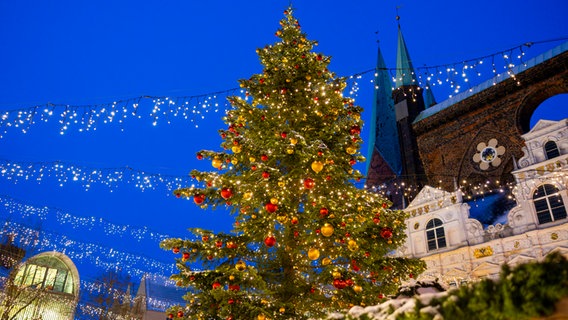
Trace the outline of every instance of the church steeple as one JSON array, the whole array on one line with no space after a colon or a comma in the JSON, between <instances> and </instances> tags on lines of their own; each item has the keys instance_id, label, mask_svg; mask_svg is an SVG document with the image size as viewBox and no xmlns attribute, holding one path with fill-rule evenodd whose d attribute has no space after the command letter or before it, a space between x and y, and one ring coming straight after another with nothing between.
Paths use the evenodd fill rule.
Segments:
<instances>
[{"instance_id":1,"label":"church steeple","mask_svg":"<svg viewBox=\"0 0 568 320\"><path fill-rule=\"evenodd\" d=\"M428 80L426 80L425 88L424 97L425 108L429 108L437 103L434 96L431 86Z\"/></svg>"},{"instance_id":2,"label":"church steeple","mask_svg":"<svg viewBox=\"0 0 568 320\"><path fill-rule=\"evenodd\" d=\"M413 129L412 124L416 118L425 108L423 92L418 83L412 62L400 27L400 23L398 23L397 68L395 83L395 88L392 94L393 99L401 153L402 173L403 179L410 185L422 185L425 183L424 178L424 171L420 157L416 136ZM397 15L397 23L401 17Z\"/></svg>"},{"instance_id":3,"label":"church steeple","mask_svg":"<svg viewBox=\"0 0 568 320\"><path fill-rule=\"evenodd\" d=\"M394 176L400 175L402 168L400 153L400 148L394 108L394 102L392 98L392 82L381 51L380 46L378 46L374 85L375 85L373 107L370 127L371 129L367 157L368 161L367 168L368 183L374 184L380 181L375 181L380 176L390 176L389 180ZM383 169L378 170L379 166Z\"/></svg>"},{"instance_id":4,"label":"church steeple","mask_svg":"<svg viewBox=\"0 0 568 320\"><path fill-rule=\"evenodd\" d=\"M410 56L408 52L406 44L401 30L400 23L398 23L398 34L397 57L395 87L399 88L404 85L408 86L411 85L416 85L418 84ZM397 15L397 23L399 20L401 18Z\"/></svg>"}]
</instances>

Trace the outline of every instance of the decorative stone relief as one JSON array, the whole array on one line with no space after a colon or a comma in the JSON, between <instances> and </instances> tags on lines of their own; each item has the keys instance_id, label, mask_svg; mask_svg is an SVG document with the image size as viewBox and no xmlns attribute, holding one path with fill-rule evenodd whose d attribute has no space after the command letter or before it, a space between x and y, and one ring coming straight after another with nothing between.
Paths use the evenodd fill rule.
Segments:
<instances>
[{"instance_id":1,"label":"decorative stone relief","mask_svg":"<svg viewBox=\"0 0 568 320\"><path fill-rule=\"evenodd\" d=\"M475 249L473 254L475 258L480 258L493 255L493 250L491 246L486 246L488 247L484 247Z\"/></svg>"},{"instance_id":2,"label":"decorative stone relief","mask_svg":"<svg viewBox=\"0 0 568 320\"><path fill-rule=\"evenodd\" d=\"M498 157L501 156L505 153L506 149L504 146L498 146L498 141L494 138L490 139L488 143L482 142L477 145L477 150L478 152L474 154L473 159L474 162L479 163L479 168L482 170L489 170L490 166L494 167L498 167L502 162L501 158Z\"/></svg>"}]
</instances>

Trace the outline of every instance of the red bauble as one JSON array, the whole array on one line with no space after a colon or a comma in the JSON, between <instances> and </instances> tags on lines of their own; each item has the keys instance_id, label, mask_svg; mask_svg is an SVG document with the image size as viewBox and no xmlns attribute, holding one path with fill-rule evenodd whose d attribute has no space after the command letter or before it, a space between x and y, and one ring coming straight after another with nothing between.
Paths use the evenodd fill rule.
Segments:
<instances>
[{"instance_id":1,"label":"red bauble","mask_svg":"<svg viewBox=\"0 0 568 320\"><path fill-rule=\"evenodd\" d=\"M215 289L221 288L221 284L219 282L215 282L214 284L213 282L212 288Z\"/></svg>"},{"instance_id":2,"label":"red bauble","mask_svg":"<svg viewBox=\"0 0 568 320\"><path fill-rule=\"evenodd\" d=\"M179 318L183 317L184 313L182 311L178 311L177 313L177 317Z\"/></svg>"},{"instance_id":3,"label":"red bauble","mask_svg":"<svg viewBox=\"0 0 568 320\"><path fill-rule=\"evenodd\" d=\"M216 241L215 245L216 245L217 248L221 248L223 244L223 242L221 241Z\"/></svg>"},{"instance_id":4,"label":"red bauble","mask_svg":"<svg viewBox=\"0 0 568 320\"><path fill-rule=\"evenodd\" d=\"M314 180L310 178L306 178L304 181L304 187L307 189L311 189L315 186L315 182Z\"/></svg>"},{"instance_id":5,"label":"red bauble","mask_svg":"<svg viewBox=\"0 0 568 320\"><path fill-rule=\"evenodd\" d=\"M181 197L181 193L175 193L176 198L180 198Z\"/></svg>"},{"instance_id":6,"label":"red bauble","mask_svg":"<svg viewBox=\"0 0 568 320\"><path fill-rule=\"evenodd\" d=\"M380 218L376 216L373 218L373 222L376 224L379 224L380 222Z\"/></svg>"},{"instance_id":7,"label":"red bauble","mask_svg":"<svg viewBox=\"0 0 568 320\"><path fill-rule=\"evenodd\" d=\"M352 166L356 164L356 160L352 158L353 159L350 159L349 163L351 164L349 165L353 165Z\"/></svg>"},{"instance_id":8,"label":"red bauble","mask_svg":"<svg viewBox=\"0 0 568 320\"><path fill-rule=\"evenodd\" d=\"M196 157L197 157L198 160L202 160L203 159L203 155L201 153L197 153Z\"/></svg>"},{"instance_id":9,"label":"red bauble","mask_svg":"<svg viewBox=\"0 0 568 320\"><path fill-rule=\"evenodd\" d=\"M234 305L235 300L234 302L234 298L233 300L232 298L228 300L228 304L232 305L233 303ZM227 318L230 319L228 318L232 319L232 317Z\"/></svg>"},{"instance_id":10,"label":"red bauble","mask_svg":"<svg viewBox=\"0 0 568 320\"><path fill-rule=\"evenodd\" d=\"M351 135L361 134L361 130L359 126L354 126L352 127L351 127L350 131Z\"/></svg>"},{"instance_id":11,"label":"red bauble","mask_svg":"<svg viewBox=\"0 0 568 320\"><path fill-rule=\"evenodd\" d=\"M236 243L232 242L227 242L227 243L226 247L230 249L235 249L239 246Z\"/></svg>"},{"instance_id":12,"label":"red bauble","mask_svg":"<svg viewBox=\"0 0 568 320\"><path fill-rule=\"evenodd\" d=\"M355 260L353 260L352 259L351 264L353 271L357 272L358 270L359 272L360 268L357 264Z\"/></svg>"},{"instance_id":13,"label":"red bauble","mask_svg":"<svg viewBox=\"0 0 568 320\"><path fill-rule=\"evenodd\" d=\"M169 313L167 319L173 319L174 317L174 315L170 313L170 315Z\"/></svg>"},{"instance_id":14,"label":"red bauble","mask_svg":"<svg viewBox=\"0 0 568 320\"><path fill-rule=\"evenodd\" d=\"M383 295L382 293L378 295L379 300L380 299L383 299L385 297L384 294Z\"/></svg>"},{"instance_id":15,"label":"red bauble","mask_svg":"<svg viewBox=\"0 0 568 320\"><path fill-rule=\"evenodd\" d=\"M298 218L294 217L291 219L291 223L294 225L298 224L299 221Z\"/></svg>"},{"instance_id":16,"label":"red bauble","mask_svg":"<svg viewBox=\"0 0 568 320\"><path fill-rule=\"evenodd\" d=\"M221 193L222 198L226 200L232 197L233 195L233 193L231 189L229 188L222 188Z\"/></svg>"},{"instance_id":17,"label":"red bauble","mask_svg":"<svg viewBox=\"0 0 568 320\"><path fill-rule=\"evenodd\" d=\"M209 240L209 236L205 235L202 236L202 241L205 242L207 242Z\"/></svg>"},{"instance_id":18,"label":"red bauble","mask_svg":"<svg viewBox=\"0 0 568 320\"><path fill-rule=\"evenodd\" d=\"M345 285L348 286L352 286L354 285L354 281L351 279L346 279L345 281Z\"/></svg>"},{"instance_id":19,"label":"red bauble","mask_svg":"<svg viewBox=\"0 0 568 320\"><path fill-rule=\"evenodd\" d=\"M274 236L269 236L265 238L264 242L267 247L272 247L276 244L276 240Z\"/></svg>"},{"instance_id":20,"label":"red bauble","mask_svg":"<svg viewBox=\"0 0 568 320\"><path fill-rule=\"evenodd\" d=\"M267 161L268 160L268 156L266 154L262 154L261 156L261 160L263 161Z\"/></svg>"},{"instance_id":21,"label":"red bauble","mask_svg":"<svg viewBox=\"0 0 568 320\"><path fill-rule=\"evenodd\" d=\"M388 227L384 227L381 231L380 233L381 237L385 239L389 239L393 236L392 229Z\"/></svg>"},{"instance_id":22,"label":"red bauble","mask_svg":"<svg viewBox=\"0 0 568 320\"><path fill-rule=\"evenodd\" d=\"M256 165L252 165L251 168L251 170L255 171L257 168L257 166Z\"/></svg>"},{"instance_id":23,"label":"red bauble","mask_svg":"<svg viewBox=\"0 0 568 320\"><path fill-rule=\"evenodd\" d=\"M321 216L325 216L328 215L329 212L327 208L323 207L322 209L321 207L319 212Z\"/></svg>"},{"instance_id":24,"label":"red bauble","mask_svg":"<svg viewBox=\"0 0 568 320\"><path fill-rule=\"evenodd\" d=\"M229 285L228 288L229 290L234 291L240 291L240 286L236 284L234 285Z\"/></svg>"},{"instance_id":25,"label":"red bauble","mask_svg":"<svg viewBox=\"0 0 568 320\"><path fill-rule=\"evenodd\" d=\"M294 237L298 237L299 236L299 232L298 231L294 231Z\"/></svg>"},{"instance_id":26,"label":"red bauble","mask_svg":"<svg viewBox=\"0 0 568 320\"><path fill-rule=\"evenodd\" d=\"M195 204L199 205L203 203L205 200L205 195L203 194L196 194L198 195L194 195L194 200Z\"/></svg>"},{"instance_id":27,"label":"red bauble","mask_svg":"<svg viewBox=\"0 0 568 320\"><path fill-rule=\"evenodd\" d=\"M174 254L176 254L180 252L180 249L178 247L174 247L172 250Z\"/></svg>"},{"instance_id":28,"label":"red bauble","mask_svg":"<svg viewBox=\"0 0 568 320\"><path fill-rule=\"evenodd\" d=\"M190 255L190 253L188 252L183 252L182 257L183 260L185 260L189 259Z\"/></svg>"},{"instance_id":29,"label":"red bauble","mask_svg":"<svg viewBox=\"0 0 568 320\"><path fill-rule=\"evenodd\" d=\"M318 54L316 58L319 62L320 61L323 59L323 56L320 54Z\"/></svg>"},{"instance_id":30,"label":"red bauble","mask_svg":"<svg viewBox=\"0 0 568 320\"><path fill-rule=\"evenodd\" d=\"M276 210L277 212L278 206L270 202L269 202L265 205L265 209L270 213L274 213Z\"/></svg>"},{"instance_id":31,"label":"red bauble","mask_svg":"<svg viewBox=\"0 0 568 320\"><path fill-rule=\"evenodd\" d=\"M388 206L388 205L385 201L382 205L382 207L386 209Z\"/></svg>"},{"instance_id":32,"label":"red bauble","mask_svg":"<svg viewBox=\"0 0 568 320\"><path fill-rule=\"evenodd\" d=\"M271 175L267 172L265 170L262 174L262 176L264 179L268 179L270 176Z\"/></svg>"},{"instance_id":33,"label":"red bauble","mask_svg":"<svg viewBox=\"0 0 568 320\"><path fill-rule=\"evenodd\" d=\"M287 132L282 132L281 135L282 138L286 138L287 136Z\"/></svg>"},{"instance_id":34,"label":"red bauble","mask_svg":"<svg viewBox=\"0 0 568 320\"><path fill-rule=\"evenodd\" d=\"M333 282L333 286L338 289L342 289L346 287L346 282L344 280L340 279L335 279Z\"/></svg>"}]
</instances>

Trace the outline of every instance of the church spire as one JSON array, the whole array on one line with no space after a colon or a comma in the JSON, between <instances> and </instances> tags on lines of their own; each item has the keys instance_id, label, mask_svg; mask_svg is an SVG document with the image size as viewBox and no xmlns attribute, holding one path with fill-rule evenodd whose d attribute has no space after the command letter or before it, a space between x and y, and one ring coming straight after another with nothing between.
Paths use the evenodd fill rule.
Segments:
<instances>
[{"instance_id":1,"label":"church spire","mask_svg":"<svg viewBox=\"0 0 568 320\"><path fill-rule=\"evenodd\" d=\"M380 157L388 166L392 174L397 175L401 174L402 166L400 156L400 149L394 107L394 102L392 98L392 82L381 51L380 46L378 46L377 57L377 63L375 73L374 86L375 84L373 107L370 128L370 136L367 154L367 175L371 174L373 158Z\"/></svg>"},{"instance_id":2,"label":"church spire","mask_svg":"<svg viewBox=\"0 0 568 320\"><path fill-rule=\"evenodd\" d=\"M428 108L436 104L437 104L430 84L428 80L426 80L425 93L424 91L425 96L424 98L425 108Z\"/></svg>"},{"instance_id":3,"label":"church spire","mask_svg":"<svg viewBox=\"0 0 568 320\"><path fill-rule=\"evenodd\" d=\"M396 72L396 88L407 85L418 85L416 77L410 56L408 52L407 48L401 29L399 22L400 18L397 14L398 32L397 59Z\"/></svg>"}]
</instances>

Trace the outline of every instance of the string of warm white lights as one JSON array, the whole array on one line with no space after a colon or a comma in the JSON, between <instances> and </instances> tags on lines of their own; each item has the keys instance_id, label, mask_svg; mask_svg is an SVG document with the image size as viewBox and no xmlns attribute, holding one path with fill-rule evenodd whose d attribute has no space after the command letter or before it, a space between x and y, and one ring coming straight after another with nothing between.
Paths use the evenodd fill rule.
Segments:
<instances>
[{"instance_id":1,"label":"string of warm white lights","mask_svg":"<svg viewBox=\"0 0 568 320\"><path fill-rule=\"evenodd\" d=\"M60 186L70 182L79 183L85 190L89 190L95 184L105 185L111 192L121 184L125 184L130 185L142 191L150 189L165 188L168 195L174 190L186 185L189 183L189 177L175 176L156 173L152 173L127 167L111 168L98 168L88 167L60 161L42 162L31 162L15 161L0 159L0 175L16 184L22 181L35 181L40 183L48 177L55 178Z\"/></svg>"},{"instance_id":2,"label":"string of warm white lights","mask_svg":"<svg viewBox=\"0 0 568 320\"><path fill-rule=\"evenodd\" d=\"M172 196L172 191L192 184L190 176L178 176L147 172L129 167L105 168L87 167L67 162L58 161L44 162L29 162L0 159L0 176L16 184L25 181L36 181L40 183L49 178L54 178L59 186L63 186L69 183L78 183L87 190L98 184L106 186L112 193L122 184L126 184L143 191L150 189L155 190L159 188L165 188L164 195ZM446 175L437 175L445 178L456 181L456 186L464 193L470 196L478 196L496 189L510 190L516 185L510 182L504 183L488 180L483 183L474 184L465 180L458 181L457 177ZM427 175L415 175L411 177L399 176L388 184L388 191L396 190L406 194L414 194L421 190L421 186L406 182L415 177L426 179ZM380 192L385 188L378 186L367 186L363 179L356 183L362 187ZM522 183L526 180L532 180L539 169L528 170L525 179L519 179L517 183ZM88 224L89 218L85 222L83 218L75 217L69 217L70 223L79 223Z\"/></svg>"},{"instance_id":3,"label":"string of warm white lights","mask_svg":"<svg viewBox=\"0 0 568 320\"><path fill-rule=\"evenodd\" d=\"M246 92L235 88L226 90L194 96L140 96L102 104L84 105L55 104L50 103L23 108L4 111L0 113L0 138L4 137L9 130L16 129L26 134L33 125L47 122L53 117L58 118L60 134L64 134L70 127L78 127L78 132L96 130L98 124L104 124L115 123L122 126L129 117L138 119L149 118L154 126L160 122L171 123L173 118L180 118L191 121L198 128L198 121L204 119L208 113L216 113L226 110L229 105L226 97L237 95L246 96ZM485 74L495 76L506 70L504 76L513 77L512 68L516 65L524 63L526 53L526 49L538 43L544 43L564 40L568 38L524 43L515 47L478 58L470 59L457 63L418 67L413 71L417 77L418 85L423 86L441 87L447 86L450 92L448 98L473 86L473 77L480 79ZM349 92L352 96L357 94L359 87L358 80L377 72L377 68L373 68L347 77L350 87ZM396 68L385 68L391 75L392 81L396 81ZM488 72L483 71L484 66L488 66ZM374 79L368 79L372 83Z\"/></svg>"},{"instance_id":4,"label":"string of warm white lights","mask_svg":"<svg viewBox=\"0 0 568 320\"><path fill-rule=\"evenodd\" d=\"M66 235L43 229L39 230L31 226L13 221L9 221L3 225L2 235L17 235L21 240L18 244L24 247L28 246L40 252L45 251L56 251L64 254L72 260L76 262L82 262L106 271L113 270L120 270L136 278L140 278L148 273L153 273L165 275L174 273L175 269L174 263L170 262L163 262L151 257L138 253L129 253L96 243L75 240ZM3 217L8 221L9 217Z\"/></svg>"},{"instance_id":5,"label":"string of warm white lights","mask_svg":"<svg viewBox=\"0 0 568 320\"><path fill-rule=\"evenodd\" d=\"M90 231L95 230L103 232L105 235L131 239L138 241L147 240L157 242L171 237L171 235L165 234L152 230L145 226L141 227L129 225L116 224L101 218L93 217L83 217L71 214L61 209L44 206L40 207L17 200L8 196L0 196L0 208L7 213L13 215L26 219L36 217L42 221L46 221L50 218L61 226L69 226L75 229L85 229L85 231Z\"/></svg>"}]
</instances>

